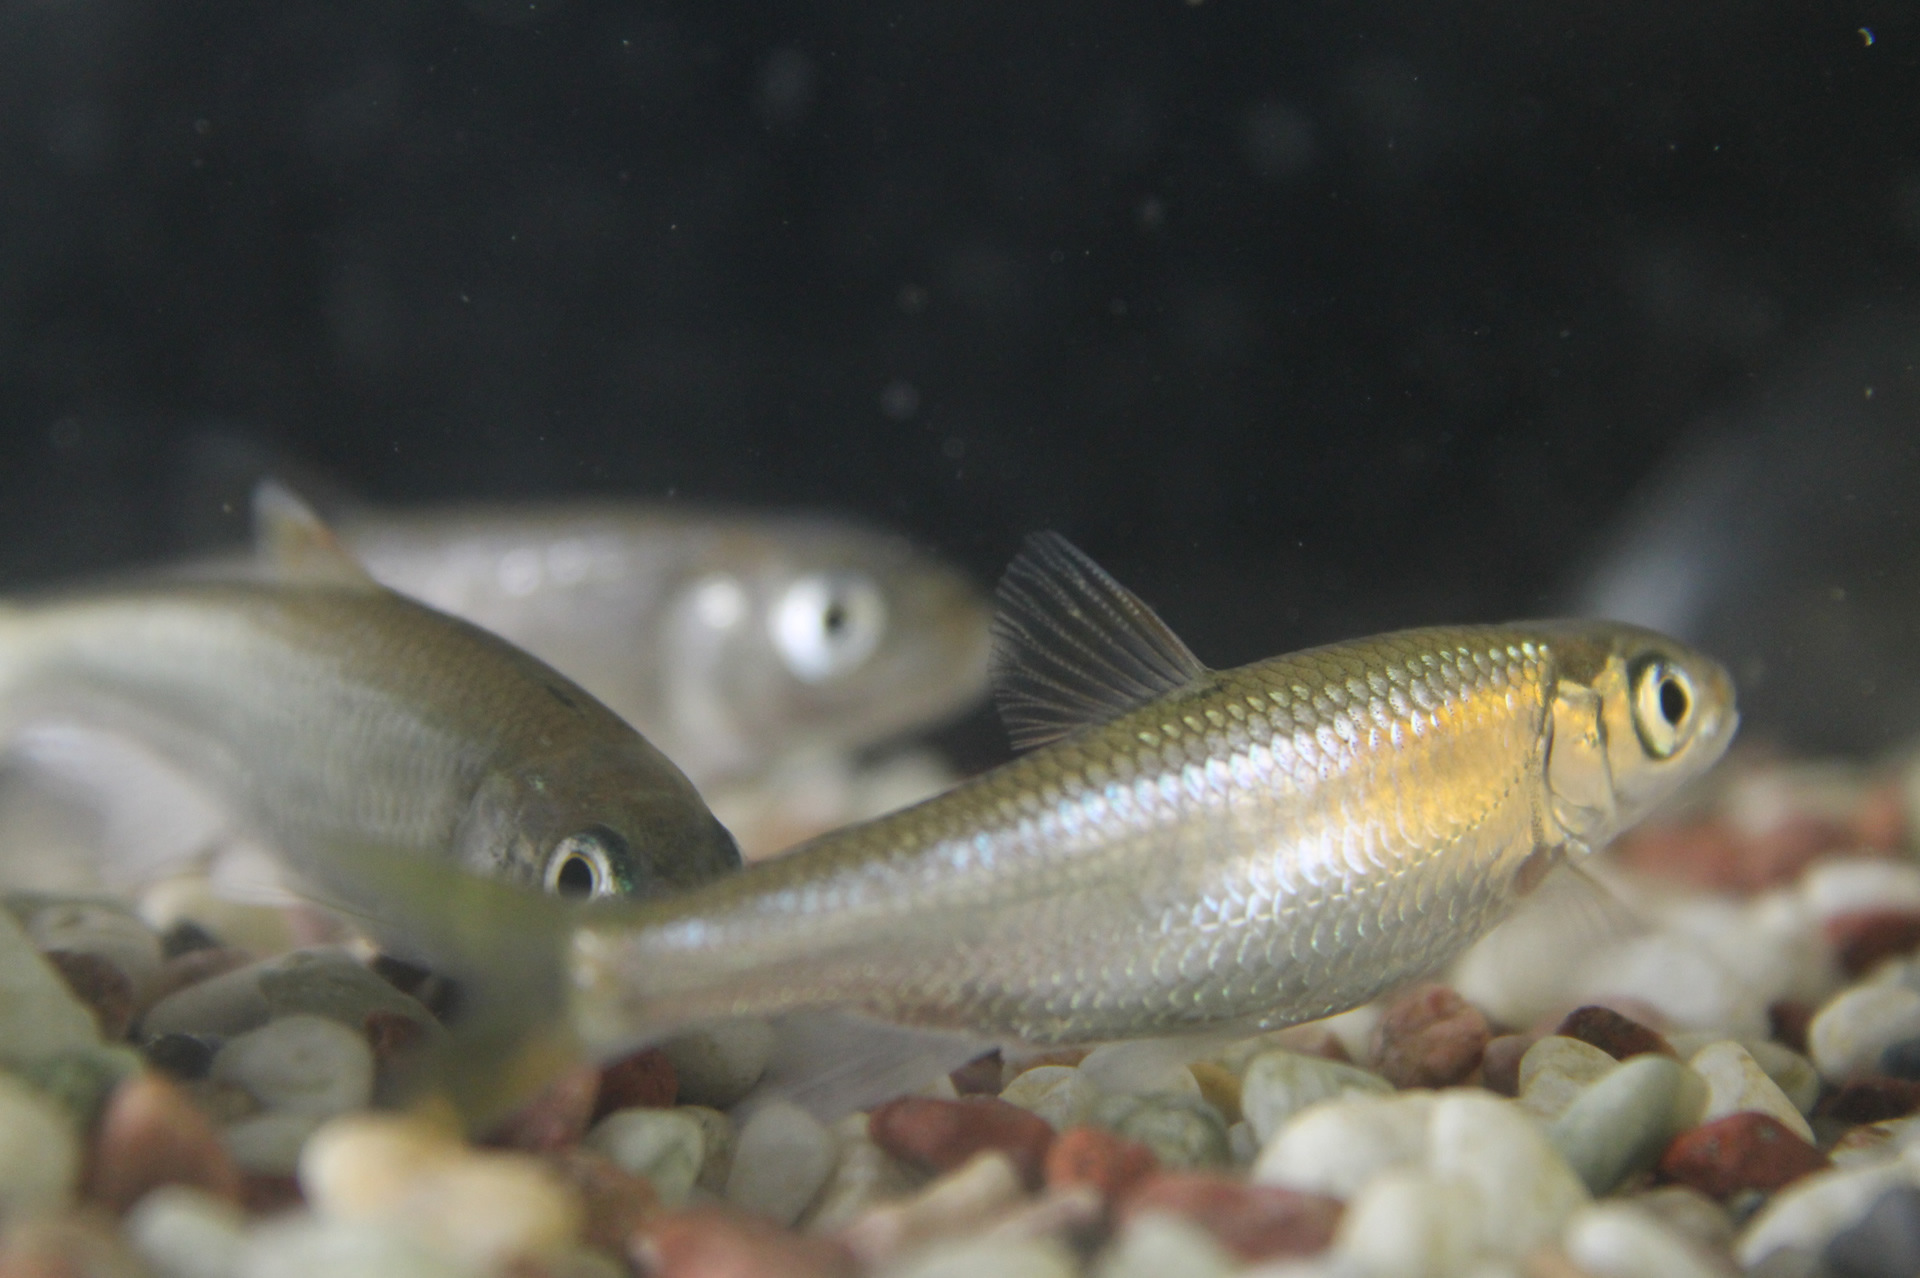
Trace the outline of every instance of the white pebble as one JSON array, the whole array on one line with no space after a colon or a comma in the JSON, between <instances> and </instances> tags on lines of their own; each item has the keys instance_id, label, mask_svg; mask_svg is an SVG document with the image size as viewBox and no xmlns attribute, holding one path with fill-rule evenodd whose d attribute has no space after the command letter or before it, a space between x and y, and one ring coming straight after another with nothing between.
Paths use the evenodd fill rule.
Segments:
<instances>
[{"instance_id":1,"label":"white pebble","mask_svg":"<svg viewBox=\"0 0 1920 1278\"><path fill-rule=\"evenodd\" d=\"M905 1198L921 1185L925 1178L884 1151L870 1140L867 1114L855 1113L840 1119L831 1129L837 1148L835 1165L809 1216L804 1219L804 1228L811 1233L830 1233L851 1222L870 1207L887 1200Z\"/></svg>"},{"instance_id":2,"label":"white pebble","mask_svg":"<svg viewBox=\"0 0 1920 1278\"><path fill-rule=\"evenodd\" d=\"M1381 1097L1352 1095L1314 1105L1296 1116L1265 1146L1253 1169L1253 1181L1352 1199L1376 1174L1390 1167L1415 1164L1423 1159L1434 1098L1430 1092L1407 1092Z\"/></svg>"},{"instance_id":3,"label":"white pebble","mask_svg":"<svg viewBox=\"0 0 1920 1278\"><path fill-rule=\"evenodd\" d=\"M1821 1074L1830 1081L1840 1081L1856 1074L1878 1072L1881 1055L1890 1045L1920 1036L1920 992L1901 985L1871 984L1852 987L1828 1002L1814 1017L1808 1031L1810 1054Z\"/></svg>"},{"instance_id":4,"label":"white pebble","mask_svg":"<svg viewBox=\"0 0 1920 1278\"><path fill-rule=\"evenodd\" d=\"M1758 1112L1773 1118L1810 1144L1815 1143L1814 1133L1798 1108L1740 1043L1724 1040L1704 1046L1690 1057L1689 1064L1708 1084L1708 1100L1701 1121L1708 1122L1740 1112Z\"/></svg>"},{"instance_id":5,"label":"white pebble","mask_svg":"<svg viewBox=\"0 0 1920 1278\"><path fill-rule=\"evenodd\" d=\"M1722 1278L1723 1268L1694 1244L1648 1212L1626 1204L1608 1202L1588 1206L1568 1224L1562 1247L1577 1267L1592 1278Z\"/></svg>"},{"instance_id":6,"label":"white pebble","mask_svg":"<svg viewBox=\"0 0 1920 1278\"><path fill-rule=\"evenodd\" d=\"M672 1109L632 1108L613 1112L586 1133L584 1144L606 1155L626 1171L649 1179L664 1206L676 1207L685 1203L698 1177L706 1153L703 1126L699 1119Z\"/></svg>"},{"instance_id":7,"label":"white pebble","mask_svg":"<svg viewBox=\"0 0 1920 1278\"><path fill-rule=\"evenodd\" d=\"M1062 1243L1051 1239L1010 1240L994 1238L939 1242L881 1271L882 1278L1024 1278L1077 1278L1080 1266Z\"/></svg>"},{"instance_id":8,"label":"white pebble","mask_svg":"<svg viewBox=\"0 0 1920 1278\"><path fill-rule=\"evenodd\" d=\"M229 1278L238 1267L246 1221L239 1209L198 1189L182 1185L164 1185L144 1195L126 1216L123 1227L133 1250L162 1278Z\"/></svg>"},{"instance_id":9,"label":"white pebble","mask_svg":"<svg viewBox=\"0 0 1920 1278\"><path fill-rule=\"evenodd\" d=\"M482 1270L463 1263L395 1229L366 1223L321 1220L307 1214L297 1214L266 1222L247 1235L234 1278L481 1278Z\"/></svg>"},{"instance_id":10,"label":"white pebble","mask_svg":"<svg viewBox=\"0 0 1920 1278\"><path fill-rule=\"evenodd\" d=\"M1920 908L1920 867L1906 861L1880 857L1825 858L1809 867L1801 879L1800 888L1807 902L1821 919L1852 912L1910 908Z\"/></svg>"},{"instance_id":11,"label":"white pebble","mask_svg":"<svg viewBox=\"0 0 1920 1278\"><path fill-rule=\"evenodd\" d=\"M1168 1278L1171 1274L1184 1278L1224 1278L1240 1269L1239 1261L1203 1228L1179 1216L1151 1210L1132 1217L1093 1270L1093 1278Z\"/></svg>"},{"instance_id":12,"label":"white pebble","mask_svg":"<svg viewBox=\"0 0 1920 1278\"><path fill-rule=\"evenodd\" d=\"M836 1156L835 1141L827 1129L807 1112L788 1102L773 1102L755 1112L742 1127L724 1195L737 1206L791 1226L817 1196L832 1169Z\"/></svg>"},{"instance_id":13,"label":"white pebble","mask_svg":"<svg viewBox=\"0 0 1920 1278\"><path fill-rule=\"evenodd\" d=\"M742 1018L712 1024L698 1031L663 1043L662 1048L673 1063L681 1102L725 1110L743 1098L765 1072L776 1043L775 1029L764 1021Z\"/></svg>"},{"instance_id":14,"label":"white pebble","mask_svg":"<svg viewBox=\"0 0 1920 1278\"><path fill-rule=\"evenodd\" d=\"M291 1111L277 1111L259 1114L234 1122L223 1129L223 1139L236 1164L243 1170L264 1175L291 1175L296 1171L305 1142L325 1120L323 1115Z\"/></svg>"},{"instance_id":15,"label":"white pebble","mask_svg":"<svg viewBox=\"0 0 1920 1278\"><path fill-rule=\"evenodd\" d=\"M0 1218L8 1221L63 1205L71 1196L80 1176L81 1148L71 1120L59 1107L35 1090L5 1074L0 1074Z\"/></svg>"},{"instance_id":16,"label":"white pebble","mask_svg":"<svg viewBox=\"0 0 1920 1278\"><path fill-rule=\"evenodd\" d=\"M0 1041L9 1059L28 1061L67 1050L95 1047L100 1041L98 1022L92 1010L74 996L62 978L49 966L7 909L0 908Z\"/></svg>"},{"instance_id":17,"label":"white pebble","mask_svg":"<svg viewBox=\"0 0 1920 1278\"><path fill-rule=\"evenodd\" d=\"M1821 1093L1821 1081L1817 1070L1811 1061L1801 1054L1771 1040L1749 1039L1741 1044L1802 1115L1811 1115Z\"/></svg>"},{"instance_id":18,"label":"white pebble","mask_svg":"<svg viewBox=\"0 0 1920 1278\"><path fill-rule=\"evenodd\" d=\"M984 1150L962 1165L927 1185L919 1194L904 1202L880 1205L868 1211L842 1232L841 1237L864 1266L877 1265L901 1254L917 1244L974 1229L1025 1197L1024 1184L1010 1157L997 1150Z\"/></svg>"},{"instance_id":19,"label":"white pebble","mask_svg":"<svg viewBox=\"0 0 1920 1278\"><path fill-rule=\"evenodd\" d=\"M1820 918L1796 892L1782 888L1745 903L1713 895L1679 899L1664 911L1662 928L1696 947L1720 972L1732 975L1751 1004L1789 998L1818 1002L1840 984L1843 976L1822 931ZM1711 1021L1695 1022L1724 1036L1727 1031Z\"/></svg>"},{"instance_id":20,"label":"white pebble","mask_svg":"<svg viewBox=\"0 0 1920 1278\"><path fill-rule=\"evenodd\" d=\"M1907 1181L1899 1164L1880 1163L1872 1166L1817 1172L1780 1189L1749 1223L1737 1241L1734 1256L1743 1268L1753 1268L1775 1251L1790 1247L1817 1253L1838 1231L1860 1220L1883 1192Z\"/></svg>"},{"instance_id":21,"label":"white pebble","mask_svg":"<svg viewBox=\"0 0 1920 1278\"><path fill-rule=\"evenodd\" d=\"M1272 1051L1257 1057L1248 1064L1242 1081L1241 1108L1259 1143L1265 1145L1292 1116L1315 1103L1353 1092L1389 1094L1394 1088L1381 1076L1350 1065L1287 1051Z\"/></svg>"},{"instance_id":22,"label":"white pebble","mask_svg":"<svg viewBox=\"0 0 1920 1278\"><path fill-rule=\"evenodd\" d=\"M1438 1094L1429 1120L1427 1165L1435 1174L1472 1186L1477 1192L1480 1247L1497 1255L1520 1257L1555 1237L1568 1217L1591 1200L1585 1186L1533 1120L1513 1102L1473 1089L1455 1089Z\"/></svg>"},{"instance_id":23,"label":"white pebble","mask_svg":"<svg viewBox=\"0 0 1920 1278\"><path fill-rule=\"evenodd\" d=\"M1483 1210L1474 1189L1462 1182L1421 1169L1404 1167L1387 1169L1371 1180L1349 1203L1333 1244L1338 1257L1355 1262L1364 1273L1403 1278L1465 1278L1476 1255L1477 1222Z\"/></svg>"},{"instance_id":24,"label":"white pebble","mask_svg":"<svg viewBox=\"0 0 1920 1278\"><path fill-rule=\"evenodd\" d=\"M1081 1077L1103 1093L1132 1095L1171 1094L1199 1097L1199 1085L1182 1057L1200 1052L1196 1047L1160 1040L1104 1044L1096 1048L1077 1066Z\"/></svg>"},{"instance_id":25,"label":"white pebble","mask_svg":"<svg viewBox=\"0 0 1920 1278\"><path fill-rule=\"evenodd\" d=\"M1522 1056L1518 1069L1519 1104L1531 1114L1548 1121L1559 1116L1586 1087L1616 1068L1619 1062L1605 1051L1581 1040L1561 1035L1547 1035L1533 1043Z\"/></svg>"},{"instance_id":26,"label":"white pebble","mask_svg":"<svg viewBox=\"0 0 1920 1278\"><path fill-rule=\"evenodd\" d=\"M1075 1068L1066 1066L1039 1066L1019 1074L1001 1092L1000 1099L1028 1110L1042 1117L1058 1130L1091 1123L1102 1096L1100 1091Z\"/></svg>"},{"instance_id":27,"label":"white pebble","mask_svg":"<svg viewBox=\"0 0 1920 1278\"><path fill-rule=\"evenodd\" d=\"M298 1015L282 1017L263 1027L230 1040L214 1057L211 1077L240 1084L269 1109L327 1116L366 1106L371 1098L376 1063L365 1037L338 1022L318 1016Z\"/></svg>"},{"instance_id":28,"label":"white pebble","mask_svg":"<svg viewBox=\"0 0 1920 1278\"><path fill-rule=\"evenodd\" d=\"M1706 946L1691 938L1673 933L1658 932L1617 942L1593 955L1577 984L1578 997L1587 1001L1603 1001L1615 997L1631 998L1653 1006L1671 1023L1679 1028L1716 1029L1736 1037L1765 1036L1769 1030L1764 997L1756 994L1741 975L1715 959Z\"/></svg>"}]
</instances>

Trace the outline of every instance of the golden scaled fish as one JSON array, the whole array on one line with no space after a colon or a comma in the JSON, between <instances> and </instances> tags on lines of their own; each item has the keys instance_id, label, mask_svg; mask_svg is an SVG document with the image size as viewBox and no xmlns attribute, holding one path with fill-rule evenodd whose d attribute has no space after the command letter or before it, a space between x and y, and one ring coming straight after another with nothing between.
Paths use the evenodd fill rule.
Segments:
<instances>
[{"instance_id":1,"label":"golden scaled fish","mask_svg":"<svg viewBox=\"0 0 1920 1278\"><path fill-rule=\"evenodd\" d=\"M689 1022L820 1009L1000 1042L1069 1044L1227 1028L1252 1032L1336 1014L1443 964L1496 924L1548 869L1596 850L1721 756L1738 724L1732 684L1716 662L1654 632L1600 621L1425 628L1325 646L1221 672L1205 668L1153 612L1061 537L1032 538L1002 584L997 681L1002 713L1026 755L915 807L813 841L780 858L669 900L587 914L567 940L573 1028L590 1049L607 1054Z\"/></svg>"},{"instance_id":2,"label":"golden scaled fish","mask_svg":"<svg viewBox=\"0 0 1920 1278\"><path fill-rule=\"evenodd\" d=\"M493 635L379 587L341 550L324 526L284 490L265 485L256 504L278 579L160 583L0 604L0 731L15 740L71 731L112 745L82 749L78 769L123 756L122 743L213 803L281 855L300 883L325 885L336 901L365 908L368 897L329 860L337 847L373 845L396 853L442 858L463 869L569 896L648 893L698 884L739 866L738 850L684 775L643 737L574 683Z\"/></svg>"}]
</instances>

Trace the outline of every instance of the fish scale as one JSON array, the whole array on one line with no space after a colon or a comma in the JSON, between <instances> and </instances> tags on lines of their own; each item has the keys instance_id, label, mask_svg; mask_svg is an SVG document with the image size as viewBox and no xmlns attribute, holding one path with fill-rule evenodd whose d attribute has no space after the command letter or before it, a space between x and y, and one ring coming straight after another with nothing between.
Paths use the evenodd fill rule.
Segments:
<instances>
[{"instance_id":1,"label":"fish scale","mask_svg":"<svg viewBox=\"0 0 1920 1278\"><path fill-rule=\"evenodd\" d=\"M853 1010L886 1021L1040 1045L1091 1042L1219 1026L1276 1027L1339 1012L1442 964L1491 928L1536 881L1538 867L1597 848L1664 794L1717 759L1736 725L1730 682L1716 664L1654 633L1598 622L1428 628L1318 648L1223 672L1206 671L1149 610L1062 541L1031 547L1002 587L1002 706L1018 739L1051 743L923 805L813 841L785 857L652 908L590 924L574 938L576 1020L595 1036L635 1038L660 1023L821 1007ZM1648 671L1692 689L1687 740L1656 760L1635 742L1682 725L1644 725ZM1104 700L1095 677L1129 689Z\"/></svg>"}]
</instances>

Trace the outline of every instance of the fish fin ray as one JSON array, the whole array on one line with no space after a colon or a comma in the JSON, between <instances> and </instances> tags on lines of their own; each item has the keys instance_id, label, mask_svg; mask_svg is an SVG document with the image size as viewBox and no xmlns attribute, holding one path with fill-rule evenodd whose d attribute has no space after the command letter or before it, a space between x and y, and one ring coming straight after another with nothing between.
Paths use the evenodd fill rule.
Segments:
<instances>
[{"instance_id":1,"label":"fish fin ray","mask_svg":"<svg viewBox=\"0 0 1920 1278\"><path fill-rule=\"evenodd\" d=\"M1015 748L1025 749L1056 740L1086 726L1107 721L1205 677L1208 669L1149 607L1060 534L1051 531L1031 534L1003 577L997 592L992 669L997 707Z\"/></svg>"},{"instance_id":2,"label":"fish fin ray","mask_svg":"<svg viewBox=\"0 0 1920 1278\"><path fill-rule=\"evenodd\" d=\"M773 1101L791 1102L825 1123L920 1089L997 1046L994 1042L963 1033L896 1026L839 1009L806 1009L770 1018L776 1034L774 1052L760 1081L735 1110L748 1112Z\"/></svg>"},{"instance_id":3,"label":"fish fin ray","mask_svg":"<svg viewBox=\"0 0 1920 1278\"><path fill-rule=\"evenodd\" d=\"M380 588L364 567L348 552L330 527L305 502L277 480L264 479L254 488L253 505L258 550L264 563L284 580L347 586L371 590Z\"/></svg>"}]
</instances>

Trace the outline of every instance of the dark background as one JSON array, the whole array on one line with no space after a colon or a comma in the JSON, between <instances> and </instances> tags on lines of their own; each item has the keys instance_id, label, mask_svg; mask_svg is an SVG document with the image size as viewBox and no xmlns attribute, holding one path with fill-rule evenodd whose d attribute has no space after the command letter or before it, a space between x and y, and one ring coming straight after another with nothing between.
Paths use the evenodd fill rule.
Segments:
<instances>
[{"instance_id":1,"label":"dark background","mask_svg":"<svg viewBox=\"0 0 1920 1278\"><path fill-rule=\"evenodd\" d=\"M1560 601L1637 484L1660 477L1690 423L1765 401L1777 366L1817 378L1824 355L1869 331L1901 368L1920 347L1900 316L1920 264L1920 23L1909 0L1511 3L1117 0L719 3L714 0L196 0L8 0L0 5L0 573L16 583L168 552L206 527L206 460L234 436L288 450L376 500L588 491L850 509L897 525L990 578L1028 529L1059 526L1145 591L1207 658L1237 661L1369 627L1537 612ZM1897 442L1916 426L1900 407L1875 427ZM1891 508L1873 515L1908 540L1915 524Z\"/></svg>"}]
</instances>

